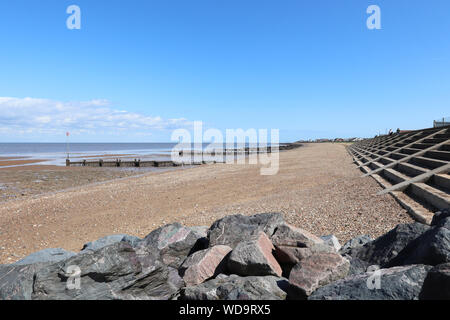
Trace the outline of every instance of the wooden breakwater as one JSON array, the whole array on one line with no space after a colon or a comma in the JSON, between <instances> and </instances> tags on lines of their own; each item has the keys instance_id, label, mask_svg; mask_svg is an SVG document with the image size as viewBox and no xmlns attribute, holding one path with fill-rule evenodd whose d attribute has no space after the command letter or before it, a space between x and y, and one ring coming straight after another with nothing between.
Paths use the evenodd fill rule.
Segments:
<instances>
[{"instance_id":1,"label":"wooden breakwater","mask_svg":"<svg viewBox=\"0 0 450 320\"><path fill-rule=\"evenodd\" d=\"M207 151L185 150L179 151L178 154L181 157L191 156L190 160L186 162L177 162L170 160L142 160L138 158L130 160L121 159L119 158L112 160L97 159L88 161L85 159L78 161L73 161L69 159L66 159L66 166L106 167L172 167L186 165L198 165L210 163L224 163L226 160L213 160L207 161L205 160L197 161L194 156L209 156L211 157L232 155L237 156L243 156L253 154L263 154L288 150L300 147L303 144L297 143L282 144L276 148L269 147L265 148L255 148L233 149L228 149ZM195 159L191 159L193 155Z\"/></svg>"}]
</instances>

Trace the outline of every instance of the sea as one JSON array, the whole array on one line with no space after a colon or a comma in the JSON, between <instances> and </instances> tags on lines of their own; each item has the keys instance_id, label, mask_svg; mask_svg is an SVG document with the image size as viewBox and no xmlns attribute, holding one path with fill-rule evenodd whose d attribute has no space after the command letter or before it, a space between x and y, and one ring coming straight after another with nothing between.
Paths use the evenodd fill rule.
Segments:
<instances>
[{"instance_id":1,"label":"sea","mask_svg":"<svg viewBox=\"0 0 450 320\"><path fill-rule=\"evenodd\" d=\"M100 156L104 157L120 155L127 155L131 157L158 159L165 160L170 159L170 154L176 143L72 143L68 144L64 143L0 143L0 158L36 160L44 160L44 161L32 164L55 165L64 166L66 158L75 159L89 158Z\"/></svg>"},{"instance_id":2,"label":"sea","mask_svg":"<svg viewBox=\"0 0 450 320\"><path fill-rule=\"evenodd\" d=\"M138 158L142 160L170 160L172 150L178 143L68 143L0 143L0 165L3 158L22 160L42 160L42 161L26 164L19 164L20 166L27 165L51 165L64 166L67 158L72 160L81 159L97 158L101 157L106 159L119 157L123 159L128 159ZM198 146L184 145L183 149L199 150ZM208 147L211 144L205 143L199 149ZM233 148L237 146L223 146L223 148ZM9 165L14 167L19 165ZM250 145L246 144L247 148Z\"/></svg>"}]
</instances>

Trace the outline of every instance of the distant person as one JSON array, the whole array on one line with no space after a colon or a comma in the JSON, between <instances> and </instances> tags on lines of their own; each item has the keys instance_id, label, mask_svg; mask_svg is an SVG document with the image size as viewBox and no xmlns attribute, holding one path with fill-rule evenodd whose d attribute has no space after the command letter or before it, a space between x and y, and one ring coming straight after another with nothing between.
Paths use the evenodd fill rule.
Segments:
<instances>
[{"instance_id":1,"label":"distant person","mask_svg":"<svg viewBox=\"0 0 450 320\"><path fill-rule=\"evenodd\" d=\"M401 129L397 128L396 133L399 134L400 134L400 130Z\"/></svg>"},{"instance_id":2,"label":"distant person","mask_svg":"<svg viewBox=\"0 0 450 320\"><path fill-rule=\"evenodd\" d=\"M393 133L392 129L389 130L389 135L391 136Z\"/></svg>"}]
</instances>

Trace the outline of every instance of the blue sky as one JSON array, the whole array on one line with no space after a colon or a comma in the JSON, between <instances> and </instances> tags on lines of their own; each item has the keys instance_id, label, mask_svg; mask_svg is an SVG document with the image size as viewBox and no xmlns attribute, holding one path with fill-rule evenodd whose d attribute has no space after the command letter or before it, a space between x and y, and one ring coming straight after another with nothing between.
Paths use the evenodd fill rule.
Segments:
<instances>
[{"instance_id":1,"label":"blue sky","mask_svg":"<svg viewBox=\"0 0 450 320\"><path fill-rule=\"evenodd\" d=\"M206 128L279 129L281 141L328 137L372 136L389 128L414 129L432 126L432 119L450 115L450 2L446 0L419 1L415 0L380 1L348 0L337 1L309 0L148 0L144 1L58 0L28 1L0 1L0 142L57 142L65 140L64 131L71 131L73 142L141 142L170 141L170 134L176 127L188 127L192 121L201 120ZM81 8L81 30L67 30L66 25L66 8L73 3ZM373 3L381 8L381 30L370 30L366 27L367 7Z\"/></svg>"}]
</instances>

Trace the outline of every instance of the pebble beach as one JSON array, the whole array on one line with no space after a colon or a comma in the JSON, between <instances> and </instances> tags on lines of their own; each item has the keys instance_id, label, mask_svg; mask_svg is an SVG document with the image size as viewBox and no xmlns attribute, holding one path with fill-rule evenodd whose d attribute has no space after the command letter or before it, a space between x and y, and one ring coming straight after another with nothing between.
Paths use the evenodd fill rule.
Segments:
<instances>
[{"instance_id":1,"label":"pebble beach","mask_svg":"<svg viewBox=\"0 0 450 320\"><path fill-rule=\"evenodd\" d=\"M126 234L143 237L153 230L168 223L179 222L188 226L209 225L221 217L232 214L250 215L265 212L280 212L289 223L318 235L333 234L342 242L358 235L365 234L375 237L385 233L400 223L409 223L413 221L406 211L389 195L375 195L382 189L374 179L361 177L362 173L352 162L344 144L338 143L306 144L298 149L280 152L280 168L278 174L270 176L260 176L260 166L247 164L209 164L187 169L163 171L115 170L103 168L70 168L50 166L33 166L0 169L0 263L12 263L31 253L42 249L59 247L76 251L80 250L84 243L112 234ZM36 187L30 186L31 181L42 180L38 175L44 175L48 181ZM10 187L13 183L18 191L14 194Z\"/></svg>"}]
</instances>

